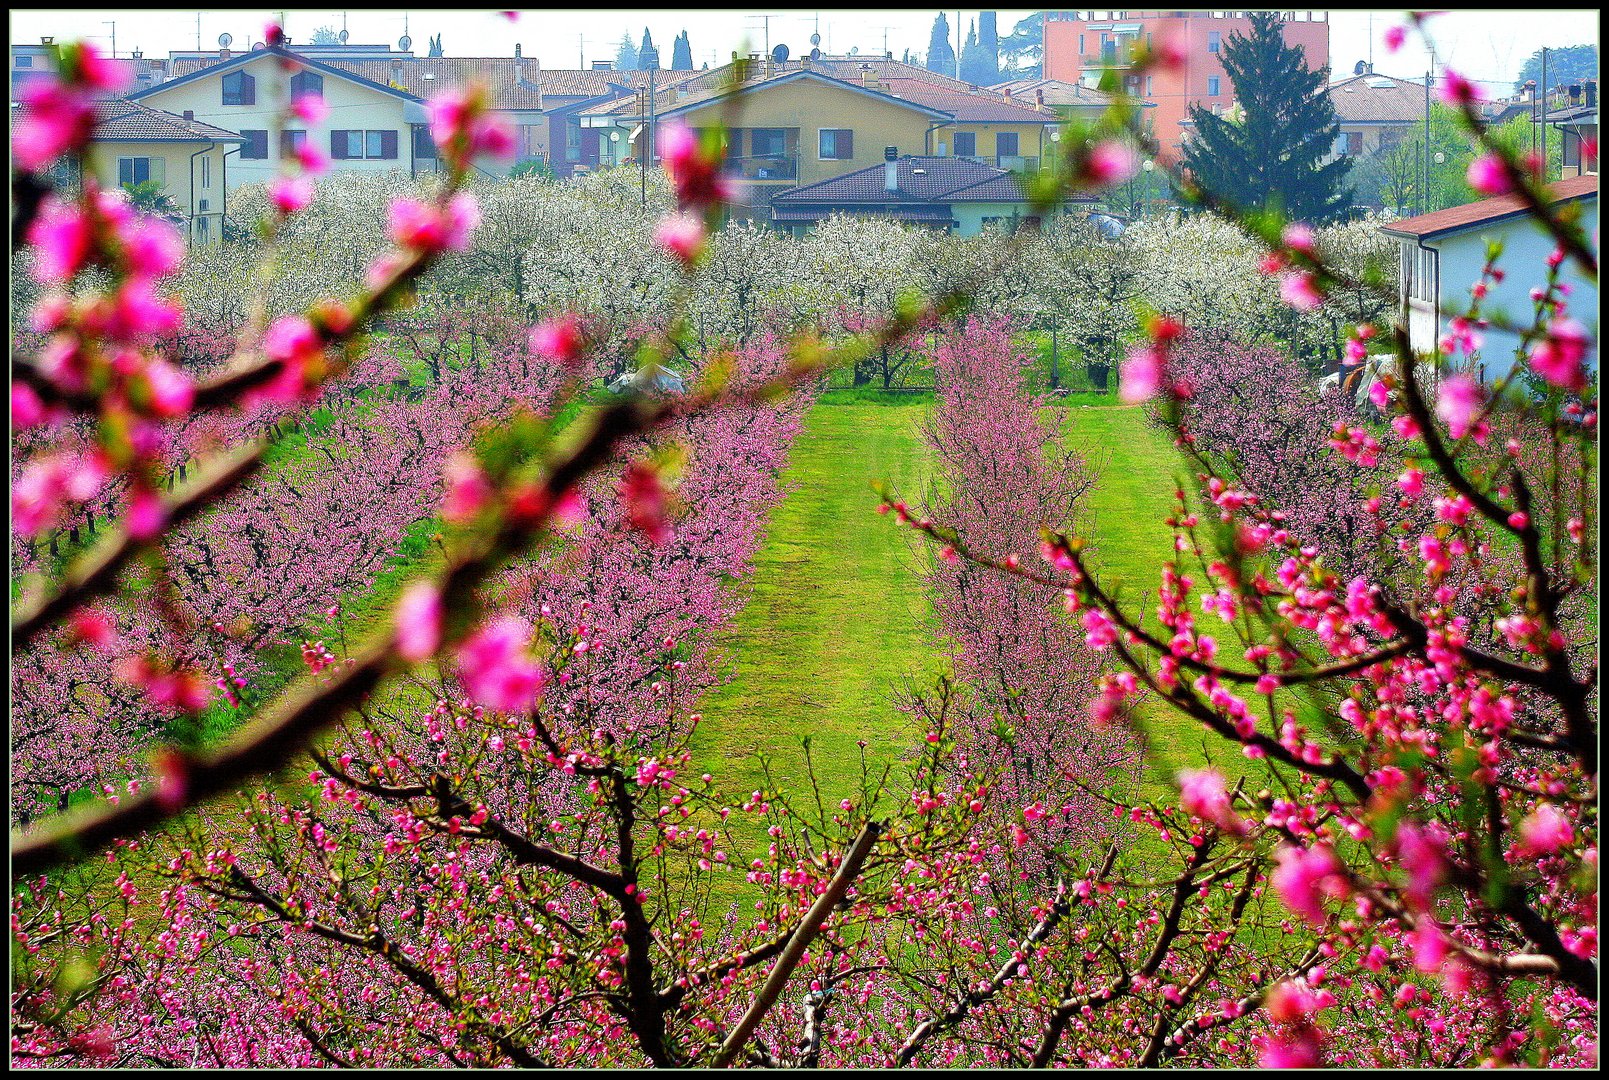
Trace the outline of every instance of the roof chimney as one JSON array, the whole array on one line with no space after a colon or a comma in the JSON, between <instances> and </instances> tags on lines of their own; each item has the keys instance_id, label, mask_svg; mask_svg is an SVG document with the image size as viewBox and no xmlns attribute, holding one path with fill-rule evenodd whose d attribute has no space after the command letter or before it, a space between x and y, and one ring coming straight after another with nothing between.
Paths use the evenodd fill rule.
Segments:
<instances>
[{"instance_id":1,"label":"roof chimney","mask_svg":"<svg viewBox=\"0 0 1609 1080\"><path fill-rule=\"evenodd\" d=\"M219 57L221 61L226 61L230 59L231 54L228 47L221 47L219 51Z\"/></svg>"},{"instance_id":2,"label":"roof chimney","mask_svg":"<svg viewBox=\"0 0 1609 1080\"><path fill-rule=\"evenodd\" d=\"M1043 88L1038 88L1036 91L1036 104L1042 107L1045 103L1044 92Z\"/></svg>"},{"instance_id":3,"label":"roof chimney","mask_svg":"<svg viewBox=\"0 0 1609 1080\"><path fill-rule=\"evenodd\" d=\"M1008 100L1012 98L1013 90L1008 84L1007 86L1003 87L1001 91L1004 97Z\"/></svg>"},{"instance_id":4,"label":"roof chimney","mask_svg":"<svg viewBox=\"0 0 1609 1080\"><path fill-rule=\"evenodd\" d=\"M400 87L402 83L402 61L398 58L394 58L391 62L391 82L396 86Z\"/></svg>"},{"instance_id":5,"label":"roof chimney","mask_svg":"<svg viewBox=\"0 0 1609 1080\"><path fill-rule=\"evenodd\" d=\"M898 180L898 150L896 146L885 146L884 187L886 193L893 194L898 193L899 189Z\"/></svg>"},{"instance_id":6,"label":"roof chimney","mask_svg":"<svg viewBox=\"0 0 1609 1080\"><path fill-rule=\"evenodd\" d=\"M599 70L606 71L613 69L613 60L593 60L591 67L592 70Z\"/></svg>"},{"instance_id":7,"label":"roof chimney","mask_svg":"<svg viewBox=\"0 0 1609 1080\"><path fill-rule=\"evenodd\" d=\"M516 43L514 47L514 56L517 60L522 57L522 43Z\"/></svg>"},{"instance_id":8,"label":"roof chimney","mask_svg":"<svg viewBox=\"0 0 1609 1080\"><path fill-rule=\"evenodd\" d=\"M184 110L182 115L184 120L193 121L195 118L193 110Z\"/></svg>"},{"instance_id":9,"label":"roof chimney","mask_svg":"<svg viewBox=\"0 0 1609 1080\"><path fill-rule=\"evenodd\" d=\"M1588 107L1596 107L1597 103L1597 81L1588 79L1584 84L1585 102Z\"/></svg>"}]
</instances>

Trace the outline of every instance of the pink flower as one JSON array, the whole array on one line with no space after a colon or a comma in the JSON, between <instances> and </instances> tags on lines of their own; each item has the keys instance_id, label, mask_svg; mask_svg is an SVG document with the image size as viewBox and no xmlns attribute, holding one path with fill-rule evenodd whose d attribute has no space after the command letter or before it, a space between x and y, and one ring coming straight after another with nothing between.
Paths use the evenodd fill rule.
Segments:
<instances>
[{"instance_id":1,"label":"pink flower","mask_svg":"<svg viewBox=\"0 0 1609 1080\"><path fill-rule=\"evenodd\" d=\"M1467 182L1476 191L1487 196L1495 196L1509 193L1513 188L1506 168L1500 156L1494 153L1487 153L1477 157L1470 163L1466 175Z\"/></svg>"},{"instance_id":2,"label":"pink flower","mask_svg":"<svg viewBox=\"0 0 1609 1080\"><path fill-rule=\"evenodd\" d=\"M326 171L329 165L329 160L327 154L312 142L308 141L302 143L294 148L294 153L299 164L306 176L312 177L320 175Z\"/></svg>"},{"instance_id":3,"label":"pink flower","mask_svg":"<svg viewBox=\"0 0 1609 1080\"><path fill-rule=\"evenodd\" d=\"M1092 146L1083 164L1082 178L1088 186L1105 187L1125 182L1139 171L1139 159L1131 147L1116 139L1105 139Z\"/></svg>"},{"instance_id":4,"label":"pink flower","mask_svg":"<svg viewBox=\"0 0 1609 1080\"><path fill-rule=\"evenodd\" d=\"M66 282L86 265L94 249L94 226L80 211L78 207L53 195L48 197L29 229L28 240L36 252L32 272L35 279L43 283Z\"/></svg>"},{"instance_id":5,"label":"pink flower","mask_svg":"<svg viewBox=\"0 0 1609 1080\"><path fill-rule=\"evenodd\" d=\"M1437 398L1436 415L1447 424L1452 438L1461 439L1470 429L1482 406L1483 393L1477 381L1469 374L1457 374L1443 379Z\"/></svg>"},{"instance_id":6,"label":"pink flower","mask_svg":"<svg viewBox=\"0 0 1609 1080\"><path fill-rule=\"evenodd\" d=\"M530 625L516 616L503 616L493 621L466 640L458 651L459 676L466 690L474 700L487 708L502 712L515 712L527 709L535 704L546 681L536 662L526 653L531 635Z\"/></svg>"},{"instance_id":7,"label":"pink flower","mask_svg":"<svg viewBox=\"0 0 1609 1080\"><path fill-rule=\"evenodd\" d=\"M1572 843L1575 837L1572 825L1558 808L1548 803L1541 803L1520 824L1517 830L1521 848L1528 855L1537 856L1550 854Z\"/></svg>"},{"instance_id":8,"label":"pink flower","mask_svg":"<svg viewBox=\"0 0 1609 1080\"><path fill-rule=\"evenodd\" d=\"M473 519L488 503L493 493L491 484L473 457L465 452L451 456L444 466L446 490L441 512L443 519L452 524L463 524Z\"/></svg>"},{"instance_id":9,"label":"pink flower","mask_svg":"<svg viewBox=\"0 0 1609 1080\"><path fill-rule=\"evenodd\" d=\"M704 223L698 218L689 214L675 214L663 218L656 227L655 240L658 245L685 265L691 266L702 252L705 238Z\"/></svg>"},{"instance_id":10,"label":"pink flower","mask_svg":"<svg viewBox=\"0 0 1609 1080\"><path fill-rule=\"evenodd\" d=\"M17 431L29 429L45 422L50 414L44 403L33 389L24 382L13 382L11 388L11 421L13 429Z\"/></svg>"},{"instance_id":11,"label":"pink flower","mask_svg":"<svg viewBox=\"0 0 1609 1080\"><path fill-rule=\"evenodd\" d=\"M296 213L304 209L311 203L314 193L314 188L310 179L305 176L292 177L278 176L269 182L269 197L272 204L279 213L286 215Z\"/></svg>"},{"instance_id":12,"label":"pink flower","mask_svg":"<svg viewBox=\"0 0 1609 1080\"><path fill-rule=\"evenodd\" d=\"M1297 222L1287 225L1282 234L1282 241L1286 248L1299 252L1313 258L1317 258L1317 250L1315 240L1315 235L1311 227L1304 223Z\"/></svg>"},{"instance_id":13,"label":"pink flower","mask_svg":"<svg viewBox=\"0 0 1609 1080\"><path fill-rule=\"evenodd\" d=\"M277 375L254 394L254 398L281 404L289 404L308 399L322 373L324 344L321 337L308 320L300 316L284 316L272 323L263 336L263 351L268 358L280 362L283 367Z\"/></svg>"},{"instance_id":14,"label":"pink flower","mask_svg":"<svg viewBox=\"0 0 1609 1080\"><path fill-rule=\"evenodd\" d=\"M483 92L470 88L456 88L445 91L427 103L427 114L431 138L450 162L465 166L474 157L483 155L503 159L512 157L517 147L512 133L505 122L488 111Z\"/></svg>"},{"instance_id":15,"label":"pink flower","mask_svg":"<svg viewBox=\"0 0 1609 1080\"><path fill-rule=\"evenodd\" d=\"M670 176L676 188L679 209L699 209L729 201L733 195L732 185L720 173L720 156L714 149L705 147L696 133L679 123L665 126L656 136L656 149L666 171Z\"/></svg>"},{"instance_id":16,"label":"pink flower","mask_svg":"<svg viewBox=\"0 0 1609 1080\"><path fill-rule=\"evenodd\" d=\"M1583 362L1591 347L1592 340L1586 329L1572 318L1557 319L1549 326L1546 337L1533 346L1530 355L1531 366L1536 372L1553 385L1576 391L1584 389L1588 383Z\"/></svg>"},{"instance_id":17,"label":"pink flower","mask_svg":"<svg viewBox=\"0 0 1609 1080\"><path fill-rule=\"evenodd\" d=\"M83 608L74 613L69 621L69 640L78 644L86 644L103 651L113 648L118 643L118 635L114 621L102 610L90 608Z\"/></svg>"},{"instance_id":18,"label":"pink flower","mask_svg":"<svg viewBox=\"0 0 1609 1080\"><path fill-rule=\"evenodd\" d=\"M1086 644L1094 650L1105 650L1117 641L1117 628L1104 611L1096 606L1085 610L1080 621L1086 633Z\"/></svg>"},{"instance_id":19,"label":"pink flower","mask_svg":"<svg viewBox=\"0 0 1609 1080\"><path fill-rule=\"evenodd\" d=\"M1399 25L1390 26L1384 33L1383 42L1388 54L1394 54L1400 50L1405 42L1406 36L1406 28Z\"/></svg>"},{"instance_id":20,"label":"pink flower","mask_svg":"<svg viewBox=\"0 0 1609 1080\"><path fill-rule=\"evenodd\" d=\"M1435 891L1446 878L1447 870L1446 854L1447 846L1445 835L1434 825L1421 827L1411 821L1399 825L1396 838L1396 857L1409 876L1403 895L1411 909L1422 912L1429 910Z\"/></svg>"},{"instance_id":21,"label":"pink flower","mask_svg":"<svg viewBox=\"0 0 1609 1080\"><path fill-rule=\"evenodd\" d=\"M577 368L584 357L585 339L580 320L575 314L564 313L549 318L537 324L529 334L529 345L532 353L544 359L556 362L567 368Z\"/></svg>"},{"instance_id":22,"label":"pink flower","mask_svg":"<svg viewBox=\"0 0 1609 1080\"><path fill-rule=\"evenodd\" d=\"M160 497L148 488L136 487L131 491L124 526L130 538L137 540L147 540L156 537L161 531L166 521L167 511Z\"/></svg>"},{"instance_id":23,"label":"pink flower","mask_svg":"<svg viewBox=\"0 0 1609 1080\"><path fill-rule=\"evenodd\" d=\"M152 357L146 364L144 374L151 398L151 410L155 415L166 418L180 417L188 413L194 398L194 383L190 376L180 369L159 358Z\"/></svg>"},{"instance_id":24,"label":"pink flower","mask_svg":"<svg viewBox=\"0 0 1609 1080\"><path fill-rule=\"evenodd\" d=\"M398 603L396 620L398 653L411 662L419 662L432 656L440 646L442 631L443 610L440 592L431 581L419 581L405 591Z\"/></svg>"},{"instance_id":25,"label":"pink flower","mask_svg":"<svg viewBox=\"0 0 1609 1080\"><path fill-rule=\"evenodd\" d=\"M1313 274L1304 271L1283 274L1281 279L1280 294L1283 301L1301 311L1305 312L1314 310L1322 304L1323 298L1317 286L1317 281Z\"/></svg>"},{"instance_id":26,"label":"pink flower","mask_svg":"<svg viewBox=\"0 0 1609 1080\"><path fill-rule=\"evenodd\" d=\"M1445 72L1439 94L1443 103L1456 107L1473 104L1481 100L1480 94L1474 84L1459 73L1450 69Z\"/></svg>"},{"instance_id":27,"label":"pink flower","mask_svg":"<svg viewBox=\"0 0 1609 1080\"><path fill-rule=\"evenodd\" d=\"M1323 925L1325 914L1321 900L1323 895L1344 896L1349 888L1341 873L1342 867L1330 847L1320 844L1303 849L1285 843L1276 850L1275 855L1278 865L1271 875L1271 883L1285 905L1316 926Z\"/></svg>"},{"instance_id":28,"label":"pink flower","mask_svg":"<svg viewBox=\"0 0 1609 1080\"><path fill-rule=\"evenodd\" d=\"M671 540L672 532L666 516L666 495L657 471L638 462L632 462L622 476L618 490L626 506L627 520L631 526L644 532L651 546L659 546Z\"/></svg>"},{"instance_id":29,"label":"pink flower","mask_svg":"<svg viewBox=\"0 0 1609 1080\"><path fill-rule=\"evenodd\" d=\"M321 95L303 94L294 99L291 105L291 115L312 127L321 123L329 116L329 107Z\"/></svg>"},{"instance_id":30,"label":"pink flower","mask_svg":"<svg viewBox=\"0 0 1609 1080\"><path fill-rule=\"evenodd\" d=\"M465 191L454 196L444 210L431 204L408 198L398 198L390 205L390 232L397 245L427 253L438 253L444 250L462 250L468 245L469 235L480 222L479 209L473 197Z\"/></svg>"},{"instance_id":31,"label":"pink flower","mask_svg":"<svg viewBox=\"0 0 1609 1080\"><path fill-rule=\"evenodd\" d=\"M1423 491L1424 474L1422 470L1410 466L1397 478L1397 485L1409 499L1417 498Z\"/></svg>"},{"instance_id":32,"label":"pink flower","mask_svg":"<svg viewBox=\"0 0 1609 1080\"><path fill-rule=\"evenodd\" d=\"M1182 770L1178 776L1181 794L1180 805L1187 813L1219 826L1226 832L1236 835L1244 835L1250 831L1250 824L1233 812L1223 775L1216 770L1208 768L1199 770Z\"/></svg>"},{"instance_id":33,"label":"pink flower","mask_svg":"<svg viewBox=\"0 0 1609 1080\"><path fill-rule=\"evenodd\" d=\"M1127 404L1136 404L1154 397L1160 389L1164 375L1165 356L1161 350L1148 345L1131 349L1120 374L1119 399Z\"/></svg>"},{"instance_id":34,"label":"pink flower","mask_svg":"<svg viewBox=\"0 0 1609 1080\"><path fill-rule=\"evenodd\" d=\"M1348 338L1345 347L1346 356L1344 363L1349 366L1354 366L1361 363L1366 359L1367 353L1365 344L1356 338Z\"/></svg>"}]
</instances>

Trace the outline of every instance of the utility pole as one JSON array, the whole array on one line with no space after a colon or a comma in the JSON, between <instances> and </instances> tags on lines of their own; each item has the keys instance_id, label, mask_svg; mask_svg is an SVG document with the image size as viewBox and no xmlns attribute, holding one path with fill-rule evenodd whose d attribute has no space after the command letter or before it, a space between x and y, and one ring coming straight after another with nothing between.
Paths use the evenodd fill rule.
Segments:
<instances>
[{"instance_id":1,"label":"utility pole","mask_svg":"<svg viewBox=\"0 0 1609 1080\"><path fill-rule=\"evenodd\" d=\"M1542 179L1545 184L1547 178L1547 115L1549 104L1549 88L1547 72L1548 47L1543 47L1542 52L1541 69L1542 101L1540 119L1540 155L1542 163Z\"/></svg>"},{"instance_id":2,"label":"utility pole","mask_svg":"<svg viewBox=\"0 0 1609 1080\"><path fill-rule=\"evenodd\" d=\"M201 14L198 10L196 20L196 31L197 35L196 42L196 47L199 52L202 46Z\"/></svg>"},{"instance_id":3,"label":"utility pole","mask_svg":"<svg viewBox=\"0 0 1609 1080\"><path fill-rule=\"evenodd\" d=\"M648 71L647 103L643 111L644 123L641 157L641 205L646 209L646 191L648 164L654 153L655 77L658 61L657 49L650 46L641 53L640 59Z\"/></svg>"},{"instance_id":4,"label":"utility pole","mask_svg":"<svg viewBox=\"0 0 1609 1080\"><path fill-rule=\"evenodd\" d=\"M115 59L117 54L116 43L116 21L103 21L103 25L109 25L111 28L111 56Z\"/></svg>"},{"instance_id":5,"label":"utility pole","mask_svg":"<svg viewBox=\"0 0 1609 1080\"><path fill-rule=\"evenodd\" d=\"M1431 85L1433 78L1432 72L1427 71L1425 81L1424 139L1422 168L1423 178L1420 203L1420 213L1428 212L1429 195L1431 130L1430 122Z\"/></svg>"},{"instance_id":6,"label":"utility pole","mask_svg":"<svg viewBox=\"0 0 1609 1080\"><path fill-rule=\"evenodd\" d=\"M956 29L957 39L955 51L955 77L959 82L960 76L961 57L963 49L963 42L961 26L961 13L958 9L956 12Z\"/></svg>"}]
</instances>

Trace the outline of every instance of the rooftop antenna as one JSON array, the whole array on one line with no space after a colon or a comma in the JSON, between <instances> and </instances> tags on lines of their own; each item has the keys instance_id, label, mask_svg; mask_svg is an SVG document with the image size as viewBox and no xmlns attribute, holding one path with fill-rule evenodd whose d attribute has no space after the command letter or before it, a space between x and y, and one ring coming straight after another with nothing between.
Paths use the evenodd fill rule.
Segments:
<instances>
[{"instance_id":1,"label":"rooftop antenna","mask_svg":"<svg viewBox=\"0 0 1609 1080\"><path fill-rule=\"evenodd\" d=\"M111 26L111 54L114 59L117 55L116 42L116 22L115 21L103 21L103 25L107 25Z\"/></svg>"},{"instance_id":2,"label":"rooftop antenna","mask_svg":"<svg viewBox=\"0 0 1609 1080\"><path fill-rule=\"evenodd\" d=\"M780 18L781 16L773 14L765 14L763 15L756 15L751 17L761 21L763 26L764 36L765 53L769 55L771 48L769 36L769 23L772 18Z\"/></svg>"},{"instance_id":3,"label":"rooftop antenna","mask_svg":"<svg viewBox=\"0 0 1609 1080\"><path fill-rule=\"evenodd\" d=\"M196 48L198 52L202 47L201 12L196 12L196 23L197 43Z\"/></svg>"}]
</instances>

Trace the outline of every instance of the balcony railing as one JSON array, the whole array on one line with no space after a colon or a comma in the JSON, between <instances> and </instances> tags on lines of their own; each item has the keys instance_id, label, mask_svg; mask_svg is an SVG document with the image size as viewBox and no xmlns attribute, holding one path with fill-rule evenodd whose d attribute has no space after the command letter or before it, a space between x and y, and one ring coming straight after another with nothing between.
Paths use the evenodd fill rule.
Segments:
<instances>
[{"instance_id":1,"label":"balcony railing","mask_svg":"<svg viewBox=\"0 0 1609 1080\"><path fill-rule=\"evenodd\" d=\"M986 156L982 155L957 155L960 159L993 166L1004 170L1016 172L1037 172L1040 168L1041 159L1037 156L1005 155Z\"/></svg>"},{"instance_id":2,"label":"balcony railing","mask_svg":"<svg viewBox=\"0 0 1609 1080\"><path fill-rule=\"evenodd\" d=\"M798 173L798 154L794 152L768 155L752 155L744 157L729 156L725 159L723 171L728 175L751 180L796 180Z\"/></svg>"}]
</instances>

